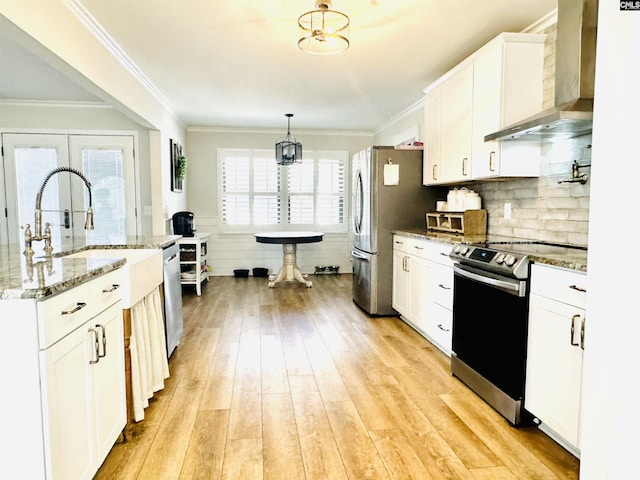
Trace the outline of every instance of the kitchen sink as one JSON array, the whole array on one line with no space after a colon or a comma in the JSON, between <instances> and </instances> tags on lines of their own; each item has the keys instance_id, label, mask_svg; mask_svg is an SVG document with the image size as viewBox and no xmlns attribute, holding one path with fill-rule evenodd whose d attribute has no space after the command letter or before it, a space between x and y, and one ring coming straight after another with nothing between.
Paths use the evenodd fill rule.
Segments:
<instances>
[{"instance_id":1,"label":"kitchen sink","mask_svg":"<svg viewBox=\"0 0 640 480\"><path fill-rule=\"evenodd\" d=\"M163 258L161 249L89 249L61 256L62 258L77 259L87 259L88 263L93 259L127 259L121 270L122 308L130 308L163 282Z\"/></svg>"}]
</instances>

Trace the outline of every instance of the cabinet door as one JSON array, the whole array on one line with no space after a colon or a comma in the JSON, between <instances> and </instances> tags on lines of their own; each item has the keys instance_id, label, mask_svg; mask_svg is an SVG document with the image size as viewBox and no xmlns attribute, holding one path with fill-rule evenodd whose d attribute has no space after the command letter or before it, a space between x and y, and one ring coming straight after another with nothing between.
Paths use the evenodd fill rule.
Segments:
<instances>
[{"instance_id":1,"label":"cabinet door","mask_svg":"<svg viewBox=\"0 0 640 480\"><path fill-rule=\"evenodd\" d=\"M580 345L580 333L585 310L537 295L531 294L530 305L525 403L525 408L572 445L579 449L579 429L583 351ZM572 336L572 322L574 326Z\"/></svg>"},{"instance_id":2,"label":"cabinet door","mask_svg":"<svg viewBox=\"0 0 640 480\"><path fill-rule=\"evenodd\" d=\"M92 365L93 383L93 415L95 419L95 432L97 443L97 466L102 463L111 449L126 424L126 406L124 354L124 339L122 311L120 301L93 319L94 329L97 334L100 357L98 363Z\"/></svg>"},{"instance_id":3,"label":"cabinet door","mask_svg":"<svg viewBox=\"0 0 640 480\"><path fill-rule=\"evenodd\" d=\"M456 73L442 85L442 112L443 142L442 146L443 166L443 181L462 181L471 179L471 149L472 125L473 65L470 64Z\"/></svg>"},{"instance_id":4,"label":"cabinet door","mask_svg":"<svg viewBox=\"0 0 640 480\"><path fill-rule=\"evenodd\" d=\"M494 176L500 173L500 142L484 142L484 135L497 131L501 128L501 120L502 63L502 48L495 48L474 63L473 97L473 155L472 174L473 178L478 178Z\"/></svg>"},{"instance_id":5,"label":"cabinet door","mask_svg":"<svg viewBox=\"0 0 640 480\"><path fill-rule=\"evenodd\" d=\"M425 102L425 143L423 155L423 185L429 185L438 184L443 181L442 158L442 91L441 87L437 87L426 95Z\"/></svg>"},{"instance_id":6,"label":"cabinet door","mask_svg":"<svg viewBox=\"0 0 640 480\"><path fill-rule=\"evenodd\" d=\"M409 310L411 319L421 330L426 331L428 327L429 315L429 311L432 300L432 293L430 288L431 282L431 262L414 256L409 256Z\"/></svg>"},{"instance_id":7,"label":"cabinet door","mask_svg":"<svg viewBox=\"0 0 640 480\"><path fill-rule=\"evenodd\" d=\"M94 340L93 333L88 331L88 324L84 324L45 351L41 351L42 379L43 387L44 435L47 479L88 479L93 478L95 463L92 421L93 413L91 406L91 368L90 361Z\"/></svg>"},{"instance_id":8,"label":"cabinet door","mask_svg":"<svg viewBox=\"0 0 640 480\"><path fill-rule=\"evenodd\" d=\"M408 306L409 290L408 257L405 253L397 249L394 249L393 254L393 273L392 296L392 304L393 308L403 315L408 316L409 312Z\"/></svg>"}]
</instances>

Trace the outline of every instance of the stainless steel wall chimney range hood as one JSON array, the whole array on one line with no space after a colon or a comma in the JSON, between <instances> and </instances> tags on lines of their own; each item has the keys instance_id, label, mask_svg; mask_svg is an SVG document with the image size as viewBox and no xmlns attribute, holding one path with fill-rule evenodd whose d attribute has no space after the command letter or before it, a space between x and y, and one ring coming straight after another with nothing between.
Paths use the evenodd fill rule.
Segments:
<instances>
[{"instance_id":1,"label":"stainless steel wall chimney range hood","mask_svg":"<svg viewBox=\"0 0 640 480\"><path fill-rule=\"evenodd\" d=\"M570 138L589 133L592 127L598 2L594 0L558 0L557 21L555 87L555 106L497 132L485 136L485 141L552 141Z\"/></svg>"}]
</instances>

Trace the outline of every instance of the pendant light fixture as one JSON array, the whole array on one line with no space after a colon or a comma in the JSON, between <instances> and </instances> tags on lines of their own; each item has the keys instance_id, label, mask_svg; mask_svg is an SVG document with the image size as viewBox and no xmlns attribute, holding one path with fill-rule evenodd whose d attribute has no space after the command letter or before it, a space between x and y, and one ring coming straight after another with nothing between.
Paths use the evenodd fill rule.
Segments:
<instances>
[{"instance_id":1,"label":"pendant light fixture","mask_svg":"<svg viewBox=\"0 0 640 480\"><path fill-rule=\"evenodd\" d=\"M332 5L331 0L316 0L316 9L306 12L299 17L298 22L302 35L298 41L298 45L301 50L307 53L317 55L332 55L346 50L350 46L349 35L350 18L347 15L341 12L331 9Z\"/></svg>"},{"instance_id":2,"label":"pendant light fixture","mask_svg":"<svg viewBox=\"0 0 640 480\"><path fill-rule=\"evenodd\" d=\"M275 144L275 151L276 161L278 165L290 165L296 163L300 163L302 160L302 144L293 137L290 132L290 121L294 114L288 113L284 115L288 118L287 133L285 137Z\"/></svg>"}]
</instances>

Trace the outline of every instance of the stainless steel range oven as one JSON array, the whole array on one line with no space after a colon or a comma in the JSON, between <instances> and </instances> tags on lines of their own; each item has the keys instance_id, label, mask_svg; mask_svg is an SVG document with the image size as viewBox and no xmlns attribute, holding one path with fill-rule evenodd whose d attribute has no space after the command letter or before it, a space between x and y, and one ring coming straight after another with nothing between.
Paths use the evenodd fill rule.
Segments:
<instances>
[{"instance_id":1,"label":"stainless steel range oven","mask_svg":"<svg viewBox=\"0 0 640 480\"><path fill-rule=\"evenodd\" d=\"M529 280L529 260L526 254L513 253L507 250L485 246L459 244L453 248L450 257L455 261L454 270L453 334L451 366L451 372L491 405L513 425L519 425L526 417L524 406L528 314Z\"/></svg>"}]
</instances>

